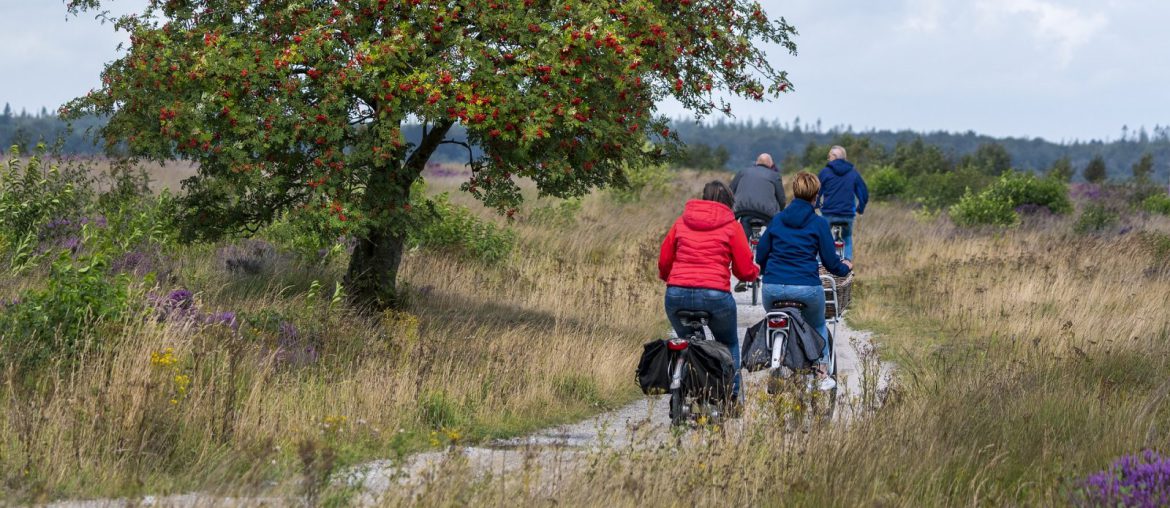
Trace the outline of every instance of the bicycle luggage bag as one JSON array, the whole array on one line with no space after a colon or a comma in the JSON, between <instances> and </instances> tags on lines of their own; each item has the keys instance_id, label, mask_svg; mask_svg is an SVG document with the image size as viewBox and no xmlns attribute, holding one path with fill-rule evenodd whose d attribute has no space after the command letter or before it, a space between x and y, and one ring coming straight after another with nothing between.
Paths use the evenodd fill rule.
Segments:
<instances>
[{"instance_id":1,"label":"bicycle luggage bag","mask_svg":"<svg viewBox=\"0 0 1170 508\"><path fill-rule=\"evenodd\" d=\"M686 375L683 379L684 389L689 393L701 395L711 401L724 401L731 396L735 373L729 349L723 344L713 340L702 340L700 341L691 341L685 353L688 355Z\"/></svg>"},{"instance_id":2,"label":"bicycle luggage bag","mask_svg":"<svg viewBox=\"0 0 1170 508\"><path fill-rule=\"evenodd\" d=\"M766 331L766 320L762 319L756 324L750 327L746 330L742 344L741 367L751 372L762 370L769 367L771 362L771 352Z\"/></svg>"},{"instance_id":3,"label":"bicycle luggage bag","mask_svg":"<svg viewBox=\"0 0 1170 508\"><path fill-rule=\"evenodd\" d=\"M644 394L650 395L666 393L670 389L669 362L669 353L665 340L657 339L644 344L644 351L639 362L636 372L636 378Z\"/></svg>"}]
</instances>

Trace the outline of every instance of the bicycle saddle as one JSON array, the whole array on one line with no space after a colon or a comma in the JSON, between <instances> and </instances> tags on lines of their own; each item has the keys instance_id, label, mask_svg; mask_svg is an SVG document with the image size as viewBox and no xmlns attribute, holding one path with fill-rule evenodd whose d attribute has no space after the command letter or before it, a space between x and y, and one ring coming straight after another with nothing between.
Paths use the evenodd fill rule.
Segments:
<instances>
[{"instance_id":1,"label":"bicycle saddle","mask_svg":"<svg viewBox=\"0 0 1170 508\"><path fill-rule=\"evenodd\" d=\"M767 225L767 221L761 219L755 218L751 218L749 221L749 227L763 227Z\"/></svg>"},{"instance_id":2,"label":"bicycle saddle","mask_svg":"<svg viewBox=\"0 0 1170 508\"><path fill-rule=\"evenodd\" d=\"M845 227L849 226L847 222L830 222L830 226L833 227L838 226Z\"/></svg>"},{"instance_id":3,"label":"bicycle saddle","mask_svg":"<svg viewBox=\"0 0 1170 508\"><path fill-rule=\"evenodd\" d=\"M792 301L780 300L775 302L774 301L772 308L775 309L790 308L788 307L799 309L797 310L802 310L806 308L806 304L796 301Z\"/></svg>"},{"instance_id":4,"label":"bicycle saddle","mask_svg":"<svg viewBox=\"0 0 1170 508\"><path fill-rule=\"evenodd\" d=\"M676 316L683 320L691 320L696 321L710 318L710 313L706 311L696 310L680 310L676 312Z\"/></svg>"}]
</instances>

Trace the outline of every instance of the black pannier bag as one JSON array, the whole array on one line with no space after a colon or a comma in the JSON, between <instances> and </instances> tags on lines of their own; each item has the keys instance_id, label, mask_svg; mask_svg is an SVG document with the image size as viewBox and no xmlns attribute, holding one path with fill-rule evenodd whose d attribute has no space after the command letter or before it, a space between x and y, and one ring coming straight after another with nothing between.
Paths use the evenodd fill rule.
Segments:
<instances>
[{"instance_id":1,"label":"black pannier bag","mask_svg":"<svg viewBox=\"0 0 1170 508\"><path fill-rule=\"evenodd\" d=\"M688 355L687 364L688 368L683 380L683 387L688 394L702 397L710 401L720 402L729 399L731 395L735 373L729 349L723 344L713 340L703 340L699 341L691 341L684 353Z\"/></svg>"},{"instance_id":2,"label":"black pannier bag","mask_svg":"<svg viewBox=\"0 0 1170 508\"><path fill-rule=\"evenodd\" d=\"M762 370L769 367L771 362L771 352L766 329L766 319L763 319L746 330L742 343L741 366L750 372Z\"/></svg>"},{"instance_id":3,"label":"black pannier bag","mask_svg":"<svg viewBox=\"0 0 1170 508\"><path fill-rule=\"evenodd\" d=\"M650 395L666 393L670 386L669 366L670 354L665 340L657 339L644 344L644 350L636 371L636 378L644 394Z\"/></svg>"}]
</instances>

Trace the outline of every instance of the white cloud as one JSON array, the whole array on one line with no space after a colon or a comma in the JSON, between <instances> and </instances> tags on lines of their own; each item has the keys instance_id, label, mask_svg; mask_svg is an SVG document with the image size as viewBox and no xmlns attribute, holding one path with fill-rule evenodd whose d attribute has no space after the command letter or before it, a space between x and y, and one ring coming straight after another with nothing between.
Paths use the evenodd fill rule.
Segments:
<instances>
[{"instance_id":1,"label":"white cloud","mask_svg":"<svg viewBox=\"0 0 1170 508\"><path fill-rule=\"evenodd\" d=\"M943 13L943 0L908 0L908 6L909 14L903 22L903 27L910 30L929 33L934 32L938 29Z\"/></svg>"},{"instance_id":2,"label":"white cloud","mask_svg":"<svg viewBox=\"0 0 1170 508\"><path fill-rule=\"evenodd\" d=\"M1088 13L1076 8L1061 5L1051 0L980 0L976 7L993 20L1016 16L1022 16L1029 20L1036 38L1053 46L1056 52L1056 61L1062 66L1066 66L1074 59L1076 50L1092 41L1108 25L1108 18L1101 12Z\"/></svg>"}]
</instances>

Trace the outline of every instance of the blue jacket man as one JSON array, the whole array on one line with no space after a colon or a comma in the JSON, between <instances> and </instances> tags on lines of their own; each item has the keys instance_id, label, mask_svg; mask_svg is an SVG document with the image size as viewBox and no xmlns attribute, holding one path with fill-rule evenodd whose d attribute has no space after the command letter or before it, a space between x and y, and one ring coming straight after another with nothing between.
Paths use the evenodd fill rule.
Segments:
<instances>
[{"instance_id":1,"label":"blue jacket man","mask_svg":"<svg viewBox=\"0 0 1170 508\"><path fill-rule=\"evenodd\" d=\"M817 205L822 215L830 225L843 223L842 239L844 243L843 258L853 260L852 230L855 216L863 214L868 201L868 189L863 179L851 163L846 160L846 150L840 146L833 146L830 150L826 167L821 170L818 176L821 183L820 193L817 198Z\"/></svg>"}]
</instances>

